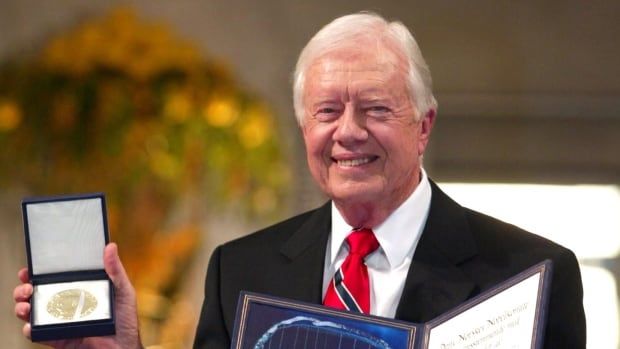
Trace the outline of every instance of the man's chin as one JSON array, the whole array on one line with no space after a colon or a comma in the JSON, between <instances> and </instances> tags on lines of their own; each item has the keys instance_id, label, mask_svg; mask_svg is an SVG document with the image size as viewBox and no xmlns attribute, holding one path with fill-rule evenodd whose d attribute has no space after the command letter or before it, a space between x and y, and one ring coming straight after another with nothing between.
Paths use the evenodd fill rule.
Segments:
<instances>
[{"instance_id":1,"label":"man's chin","mask_svg":"<svg viewBox=\"0 0 620 349\"><path fill-rule=\"evenodd\" d=\"M381 196L382 191L381 189L371 185L361 183L359 184L353 185L349 184L334 187L329 192L330 198L338 204L346 205L350 204L360 205L358 204L378 202Z\"/></svg>"}]
</instances>

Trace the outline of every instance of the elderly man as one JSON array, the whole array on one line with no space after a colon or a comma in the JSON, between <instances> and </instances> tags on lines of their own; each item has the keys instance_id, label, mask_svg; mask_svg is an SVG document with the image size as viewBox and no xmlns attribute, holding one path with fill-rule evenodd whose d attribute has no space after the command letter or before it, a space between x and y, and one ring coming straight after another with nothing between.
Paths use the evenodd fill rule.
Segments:
<instances>
[{"instance_id":1,"label":"elderly man","mask_svg":"<svg viewBox=\"0 0 620 349\"><path fill-rule=\"evenodd\" d=\"M428 178L421 164L438 108L431 90L430 72L413 37L403 25L397 22L388 23L378 15L363 13L338 18L319 31L302 51L295 71L294 92L295 110L306 146L308 164L314 179L331 200L323 206L219 247L214 251L208 268L204 301L194 348L229 348L239 290L246 290L415 322L428 321L515 274L545 259L552 259L555 269L552 285L546 331L546 348L585 348L585 324L579 268L572 252L549 241L460 206L449 198ZM139 347L134 293L118 259L115 246L111 244L104 253L106 270L116 286L117 332L115 337L86 339L77 343L95 346L114 343L124 348ZM26 321L30 310L27 301L33 289L25 283L15 289L16 315ZM27 283L26 271L22 270L19 277ZM28 336L29 327L27 323L23 329ZM343 294L343 281L348 291ZM61 346L68 342L52 343Z\"/></svg>"}]
</instances>

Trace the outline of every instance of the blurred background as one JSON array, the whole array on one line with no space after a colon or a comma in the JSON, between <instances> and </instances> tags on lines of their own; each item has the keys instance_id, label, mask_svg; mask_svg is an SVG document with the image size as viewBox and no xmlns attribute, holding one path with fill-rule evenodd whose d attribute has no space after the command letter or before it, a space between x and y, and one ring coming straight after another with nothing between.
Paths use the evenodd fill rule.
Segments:
<instances>
[{"instance_id":1,"label":"blurred background","mask_svg":"<svg viewBox=\"0 0 620 349\"><path fill-rule=\"evenodd\" d=\"M138 291L143 340L148 346L171 348L189 348L199 310L207 260L213 246L324 202L306 170L304 150L292 111L290 76L300 49L320 27L339 15L368 9L405 23L415 35L432 70L439 112L425 166L430 176L460 203L493 215L564 244L576 253L582 266L588 327L588 348L619 348L618 300L620 273L620 90L619 2L615 1L379 1L267 1L215 0L57 1L3 0L0 10L0 290L0 330L5 348L36 348L21 336L21 323L13 317L12 289L17 284L16 271L26 263L19 201L25 196L102 191L107 195L111 236L117 243Z\"/></svg>"}]
</instances>

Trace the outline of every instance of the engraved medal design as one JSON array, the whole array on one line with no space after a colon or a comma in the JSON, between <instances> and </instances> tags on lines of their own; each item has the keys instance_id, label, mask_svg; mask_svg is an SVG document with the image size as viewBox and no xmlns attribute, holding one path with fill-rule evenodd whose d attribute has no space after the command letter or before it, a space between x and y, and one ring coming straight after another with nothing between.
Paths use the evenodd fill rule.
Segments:
<instances>
[{"instance_id":1,"label":"engraved medal design","mask_svg":"<svg viewBox=\"0 0 620 349\"><path fill-rule=\"evenodd\" d=\"M56 318L63 320L77 320L90 314L97 308L97 298L87 291L80 289L69 289L67 290L61 291L53 295L47 304L47 312Z\"/></svg>"}]
</instances>

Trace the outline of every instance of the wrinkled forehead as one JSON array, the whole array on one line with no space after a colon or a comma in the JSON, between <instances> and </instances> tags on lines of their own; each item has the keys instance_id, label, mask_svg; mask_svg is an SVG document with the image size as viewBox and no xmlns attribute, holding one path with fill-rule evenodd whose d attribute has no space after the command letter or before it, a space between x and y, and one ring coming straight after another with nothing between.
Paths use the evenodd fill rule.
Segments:
<instances>
[{"instance_id":1,"label":"wrinkled forehead","mask_svg":"<svg viewBox=\"0 0 620 349\"><path fill-rule=\"evenodd\" d=\"M311 61L306 70L306 84L316 79L323 79L330 77L355 75L355 73L362 72L366 73L373 72L378 75L382 75L383 79L399 78L406 79L408 71L408 64L403 55L397 50L383 42L375 40L355 41L350 44L337 46L318 55Z\"/></svg>"},{"instance_id":2,"label":"wrinkled forehead","mask_svg":"<svg viewBox=\"0 0 620 349\"><path fill-rule=\"evenodd\" d=\"M406 69L408 65L406 58L396 43L385 39L371 36L363 36L341 41L335 42L330 46L326 47L323 51L317 54L310 62L308 69L318 64L324 64L328 62L340 63L339 66L346 66L345 62L362 62L386 68L393 68Z\"/></svg>"},{"instance_id":3,"label":"wrinkled forehead","mask_svg":"<svg viewBox=\"0 0 620 349\"><path fill-rule=\"evenodd\" d=\"M383 54L379 51L356 50L344 50L327 54L313 62L308 69L303 96L305 101L312 96L313 100L321 96L344 93L357 95L369 93L396 94L407 94L406 79L406 67L391 57Z\"/></svg>"}]
</instances>

